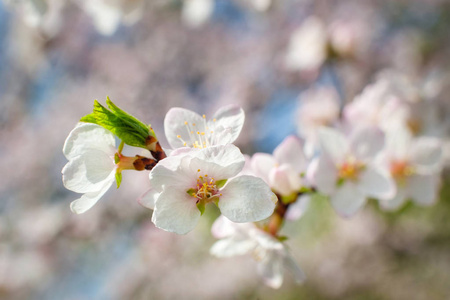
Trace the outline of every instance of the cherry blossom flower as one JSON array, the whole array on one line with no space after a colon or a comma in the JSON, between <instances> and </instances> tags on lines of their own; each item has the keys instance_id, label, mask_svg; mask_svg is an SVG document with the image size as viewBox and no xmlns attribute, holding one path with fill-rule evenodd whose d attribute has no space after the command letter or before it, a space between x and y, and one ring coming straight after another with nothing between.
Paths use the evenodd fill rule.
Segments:
<instances>
[{"instance_id":1,"label":"cherry blossom flower","mask_svg":"<svg viewBox=\"0 0 450 300\"><path fill-rule=\"evenodd\" d=\"M252 223L244 223L238 224L232 222L221 216L213 223L212 231L213 235L220 240L215 243L210 250L211 255L222 258L248 254L252 254L258 264L258 272L263 278L266 285L276 289L282 285L284 274L284 269L289 270L297 283L301 283L305 278L303 271L298 266L284 244L272 236L258 228Z\"/></svg>"},{"instance_id":2,"label":"cherry blossom flower","mask_svg":"<svg viewBox=\"0 0 450 300\"><path fill-rule=\"evenodd\" d=\"M262 179L249 175L236 176L242 169L244 165L244 157L236 146L230 144L210 147L196 151L185 151L189 148L182 148L158 163L150 173L150 182L156 198L152 220L157 227L175 233L184 234L192 230L196 225L207 203L215 202L224 216L235 222L250 222L259 221L270 216L273 212L277 198Z\"/></svg>"},{"instance_id":3,"label":"cherry blossom flower","mask_svg":"<svg viewBox=\"0 0 450 300\"><path fill-rule=\"evenodd\" d=\"M75 192L84 194L78 199L73 201L70 206L72 211L76 213L83 213L88 210L102 197L115 181L115 177L117 166L114 159L116 151L115 144L115 139L113 134L99 125L88 123L79 123L70 133L65 142L63 149L63 153L69 161L62 170L63 180L64 186L68 189Z\"/></svg>"},{"instance_id":4,"label":"cherry blossom flower","mask_svg":"<svg viewBox=\"0 0 450 300\"><path fill-rule=\"evenodd\" d=\"M413 138L409 130L405 128L392 129L387 134L387 140L385 149L378 159L389 168L392 176L395 180L397 187L397 194L387 201L380 201L381 206L388 210L393 210L399 208L407 199L411 199L416 203L420 205L431 205L437 200L438 196L437 194L440 182L439 173L441 169L442 153L442 144L438 138L426 137Z\"/></svg>"},{"instance_id":5,"label":"cherry blossom flower","mask_svg":"<svg viewBox=\"0 0 450 300\"><path fill-rule=\"evenodd\" d=\"M26 0L22 1L8 0L3 0L7 6L10 6L24 21L29 26L41 30L47 37L51 38L58 34L62 26L62 11L67 5L66 1L52 0Z\"/></svg>"},{"instance_id":6,"label":"cherry blossom flower","mask_svg":"<svg viewBox=\"0 0 450 300\"><path fill-rule=\"evenodd\" d=\"M278 194L284 196L290 196L299 192L301 187L305 185L305 180L301 179L301 174L306 172L307 161L303 153L303 148L299 139L294 136L289 136L274 150L273 155L262 153L255 153L251 159L251 167L256 176L260 177Z\"/></svg>"},{"instance_id":7,"label":"cherry blossom flower","mask_svg":"<svg viewBox=\"0 0 450 300\"><path fill-rule=\"evenodd\" d=\"M322 153L311 165L307 175L314 181L319 192L329 196L332 205L339 214L346 217L352 216L364 205L368 197L372 197L384 200L392 198L395 193L395 184L388 171L375 163L374 159L383 147L384 141L384 135L379 129L372 127L363 127L355 130L350 137L346 137L340 132L335 129L327 128L322 128L319 133L319 141Z\"/></svg>"},{"instance_id":8,"label":"cherry blossom flower","mask_svg":"<svg viewBox=\"0 0 450 300\"><path fill-rule=\"evenodd\" d=\"M391 84L387 81L383 80L379 80L373 84L366 87L361 94L355 97L354 101L345 106L343 113L345 122L351 127L362 126L377 126L383 130L387 130L393 127L401 126L408 123L408 118L411 114L411 110L408 104L394 93Z\"/></svg>"},{"instance_id":9,"label":"cherry blossom flower","mask_svg":"<svg viewBox=\"0 0 450 300\"><path fill-rule=\"evenodd\" d=\"M309 71L318 69L324 62L327 56L327 34L325 26L321 20L316 17L309 17L301 26L301 27L294 32L291 37L285 58L285 65L290 70Z\"/></svg>"},{"instance_id":10,"label":"cherry blossom flower","mask_svg":"<svg viewBox=\"0 0 450 300\"><path fill-rule=\"evenodd\" d=\"M243 110L239 106L229 105L218 110L213 116L212 120L207 120L205 115L201 116L196 113L186 109L180 108L172 108L166 115L164 122L164 127L166 136L169 143L172 148L188 147L197 148L203 148L215 145L223 145L234 142L240 134L245 118Z\"/></svg>"}]
</instances>

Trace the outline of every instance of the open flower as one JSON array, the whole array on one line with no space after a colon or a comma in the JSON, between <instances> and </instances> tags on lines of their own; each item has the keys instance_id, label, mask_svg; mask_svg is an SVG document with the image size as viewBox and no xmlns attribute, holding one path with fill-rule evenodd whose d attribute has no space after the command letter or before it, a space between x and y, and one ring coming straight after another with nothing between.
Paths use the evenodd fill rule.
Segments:
<instances>
[{"instance_id":1,"label":"open flower","mask_svg":"<svg viewBox=\"0 0 450 300\"><path fill-rule=\"evenodd\" d=\"M83 213L92 207L106 192L114 182L117 166L114 159L116 151L115 144L115 139L113 134L99 125L88 123L79 123L70 133L65 142L63 149L63 153L69 161L62 170L63 180L64 186L68 189L78 193L84 193L80 198L72 202L70 206L72 211L76 213Z\"/></svg>"},{"instance_id":2,"label":"open flower","mask_svg":"<svg viewBox=\"0 0 450 300\"><path fill-rule=\"evenodd\" d=\"M307 162L303 152L303 148L299 139L294 136L289 136L274 150L273 155L262 153L255 153L251 159L251 168L255 174L263 179L277 193L283 196L289 196L298 193L301 187L305 185L305 181L301 179L301 174L306 172Z\"/></svg>"},{"instance_id":3,"label":"open flower","mask_svg":"<svg viewBox=\"0 0 450 300\"><path fill-rule=\"evenodd\" d=\"M255 153L252 157L250 163L252 173L257 176L262 178L271 188L276 193L290 202L295 202L290 205L287 214L290 220L294 220L300 218L309 205L310 200L310 196L306 194L297 199L298 194L302 187L310 186L302 176L306 172L307 166L307 160L303 152L302 144L298 138L294 136L289 136L274 150L273 155L262 153Z\"/></svg>"},{"instance_id":4,"label":"open flower","mask_svg":"<svg viewBox=\"0 0 450 300\"><path fill-rule=\"evenodd\" d=\"M392 88L391 83L385 80L378 80L378 81L368 86L350 103L345 106L343 112L344 119L347 124L352 127L357 126L377 126L384 130L388 130L393 127L399 126L407 123L408 117L411 113L411 108L406 102L399 98Z\"/></svg>"},{"instance_id":5,"label":"open flower","mask_svg":"<svg viewBox=\"0 0 450 300\"><path fill-rule=\"evenodd\" d=\"M262 179L252 176L245 175L235 177L242 169L244 165L244 157L236 146L230 144L222 146L214 146L196 151L189 151L180 154L176 153L159 162L150 173L150 181L152 188L156 194L156 198L152 220L156 226L162 229L180 234L184 234L192 230L196 225L206 204L213 202L217 204L223 215L235 222L250 222L259 221L268 217L272 214L275 206L276 197Z\"/></svg>"},{"instance_id":6,"label":"open flower","mask_svg":"<svg viewBox=\"0 0 450 300\"><path fill-rule=\"evenodd\" d=\"M311 167L308 171L308 175L315 183L319 192L329 196L332 205L337 212L343 216L348 217L356 213L365 203L368 197L372 197L384 200L392 198L395 193L395 185L388 171L380 166L374 163L374 159L383 147L384 143L384 135L379 129L372 127L363 127L355 130L348 138L338 131L330 128L322 128L319 133L319 141L322 153L319 158L312 163Z\"/></svg>"},{"instance_id":7,"label":"open flower","mask_svg":"<svg viewBox=\"0 0 450 300\"><path fill-rule=\"evenodd\" d=\"M420 205L431 205L438 199L437 194L440 182L439 177L439 173L441 169L442 153L442 144L438 139L430 137L413 138L411 132L405 128L392 129L387 134L387 141L385 149L379 158L384 165L388 168L397 185L397 194L387 201L380 201L381 206L388 210L393 210L398 208L409 198Z\"/></svg>"},{"instance_id":8,"label":"open flower","mask_svg":"<svg viewBox=\"0 0 450 300\"><path fill-rule=\"evenodd\" d=\"M258 228L253 223L246 223L240 224L234 223L221 216L215 222L212 228L212 232L215 237L221 239L212 246L210 253L217 257L229 257L247 254L252 254L255 259L258 263L258 272L263 278L265 284L275 289L280 287L283 281L284 269L288 269L293 275L296 282L301 283L305 278L304 274L288 251L285 245L267 233Z\"/></svg>"},{"instance_id":9,"label":"open flower","mask_svg":"<svg viewBox=\"0 0 450 300\"><path fill-rule=\"evenodd\" d=\"M164 122L164 127L166 136L169 143L172 148L189 147L200 149L215 145L223 145L234 142L240 134L245 118L244 111L238 106L230 105L221 108L216 112L211 120L207 120L205 115L201 116L198 114L189 110L181 108L172 108L166 115Z\"/></svg>"}]
</instances>

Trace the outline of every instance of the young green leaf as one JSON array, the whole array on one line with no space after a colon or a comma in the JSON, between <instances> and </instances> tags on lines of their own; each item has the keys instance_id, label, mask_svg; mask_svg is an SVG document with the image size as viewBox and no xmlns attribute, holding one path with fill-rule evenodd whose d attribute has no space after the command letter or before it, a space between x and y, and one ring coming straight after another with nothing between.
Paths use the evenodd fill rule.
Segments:
<instances>
[{"instance_id":1,"label":"young green leaf","mask_svg":"<svg viewBox=\"0 0 450 300\"><path fill-rule=\"evenodd\" d=\"M101 126L110 131L121 139L125 143L131 146L146 148L146 141L149 136L154 136L154 132L151 127L146 125L137 119L119 108L107 97L107 103L111 111L104 107L95 99L93 112L85 116L80 119L81 122L93 123Z\"/></svg>"}]
</instances>

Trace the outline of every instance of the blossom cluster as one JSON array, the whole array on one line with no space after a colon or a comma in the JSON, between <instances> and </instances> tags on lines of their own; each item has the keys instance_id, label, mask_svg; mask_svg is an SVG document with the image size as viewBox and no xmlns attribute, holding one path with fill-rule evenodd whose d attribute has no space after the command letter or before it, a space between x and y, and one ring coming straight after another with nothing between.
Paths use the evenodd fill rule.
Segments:
<instances>
[{"instance_id":1,"label":"blossom cluster","mask_svg":"<svg viewBox=\"0 0 450 300\"><path fill-rule=\"evenodd\" d=\"M64 154L69 161L63 169L63 182L66 188L84 195L71 203L71 210L76 213L82 213L93 207L96 203L116 181L119 188L124 170L149 171L150 188L139 199L139 203L153 211L151 220L157 228L183 235L193 230L204 212L207 204L214 203L222 214L212 226L212 234L220 240L211 247L211 254L220 258L251 253L258 262L258 271L267 285L277 289L282 284L284 269L290 270L297 282L302 282L304 275L289 252L280 231L286 221L296 220L305 213L315 194L326 196L337 214L343 217L352 217L371 199L378 200L382 209L394 210L410 199L419 205L430 205L436 202L443 162L441 138L425 135L426 122L412 112L420 102L420 92L411 86L410 94L398 81L388 80L392 73L385 73L351 102L340 109L336 92L325 88L316 88L305 94L311 99L305 99L299 109L299 136L289 136L270 154L257 152L251 156L245 155L232 143L238 138L244 123L244 111L237 105L228 105L218 110L210 119L184 108L172 108L165 117L164 130L170 148L163 149L153 129L117 107L108 99L109 110L96 101L93 113L83 117L69 135L63 147ZM145 149L147 154L129 157L122 154L124 144ZM122 142L116 147L116 137Z\"/></svg>"}]
</instances>

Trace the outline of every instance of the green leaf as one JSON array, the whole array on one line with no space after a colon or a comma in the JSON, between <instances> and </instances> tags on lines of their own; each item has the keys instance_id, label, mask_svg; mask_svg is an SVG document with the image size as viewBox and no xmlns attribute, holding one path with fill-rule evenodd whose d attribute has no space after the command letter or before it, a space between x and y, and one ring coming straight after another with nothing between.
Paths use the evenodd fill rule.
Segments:
<instances>
[{"instance_id":1,"label":"green leaf","mask_svg":"<svg viewBox=\"0 0 450 300\"><path fill-rule=\"evenodd\" d=\"M146 148L146 141L149 136L154 136L154 132L149 125L147 126L136 118L125 112L113 104L111 100L107 98L107 103L111 111L104 107L95 99L93 112L85 116L80 119L81 122L93 123L101 126L110 131L121 139L125 143L131 146Z\"/></svg>"},{"instance_id":2,"label":"green leaf","mask_svg":"<svg viewBox=\"0 0 450 300\"><path fill-rule=\"evenodd\" d=\"M214 183L216 183L216 187L219 188L221 188L226 184L227 180L228 179L221 179L223 180L219 180Z\"/></svg>"},{"instance_id":3,"label":"green leaf","mask_svg":"<svg viewBox=\"0 0 450 300\"><path fill-rule=\"evenodd\" d=\"M343 178L339 178L336 183L337 186L340 187L345 183L345 179Z\"/></svg>"},{"instance_id":4,"label":"green leaf","mask_svg":"<svg viewBox=\"0 0 450 300\"><path fill-rule=\"evenodd\" d=\"M120 172L116 172L115 177L117 185L117 188L119 188L121 184L122 178L122 173Z\"/></svg>"},{"instance_id":5,"label":"green leaf","mask_svg":"<svg viewBox=\"0 0 450 300\"><path fill-rule=\"evenodd\" d=\"M289 239L288 238L287 236L278 236L277 239L281 242L283 242Z\"/></svg>"},{"instance_id":6,"label":"green leaf","mask_svg":"<svg viewBox=\"0 0 450 300\"><path fill-rule=\"evenodd\" d=\"M205 211L206 206L204 201L200 201L197 203L197 207L201 213L201 215L203 215Z\"/></svg>"}]
</instances>

